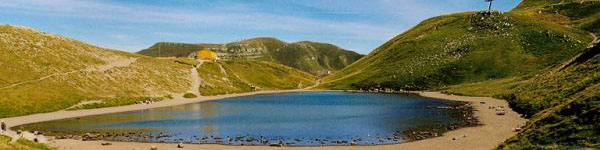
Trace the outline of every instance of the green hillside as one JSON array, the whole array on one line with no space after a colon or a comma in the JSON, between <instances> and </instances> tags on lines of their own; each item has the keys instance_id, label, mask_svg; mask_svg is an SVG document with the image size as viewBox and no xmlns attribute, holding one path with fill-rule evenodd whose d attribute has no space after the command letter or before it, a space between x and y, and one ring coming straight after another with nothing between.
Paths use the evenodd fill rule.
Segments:
<instances>
[{"instance_id":1,"label":"green hillside","mask_svg":"<svg viewBox=\"0 0 600 150\"><path fill-rule=\"evenodd\" d=\"M582 51L593 38L584 31L579 30L548 22L537 20L518 13L482 12L470 12L436 17L424 21L408 31L397 36L376 49L360 60L335 74L324 78L321 88L336 89L353 89L386 88L412 90L418 90L436 88L451 85L525 75L553 65L572 57Z\"/></svg>"},{"instance_id":2,"label":"green hillside","mask_svg":"<svg viewBox=\"0 0 600 150\"><path fill-rule=\"evenodd\" d=\"M139 54L155 57L188 57L189 54L204 48L202 44L191 44L181 43L163 42L159 42L148 48L137 52Z\"/></svg>"},{"instance_id":3,"label":"green hillside","mask_svg":"<svg viewBox=\"0 0 600 150\"><path fill-rule=\"evenodd\" d=\"M530 119L522 131L502 144L498 149L600 149L600 133L598 129L600 122L600 45L595 43L577 55L558 64L538 72L523 76L452 86L448 87L443 91L456 94L484 96L492 96L508 100L512 108ZM574 27L597 33L600 28L597 21L600 17L594 16L600 13L598 6L598 1L540 1L526 0L513 11L520 13L538 12L531 16L555 23ZM587 26L580 20L595 20L595 26ZM564 20L554 20L560 17ZM550 14L547 10L553 10Z\"/></svg>"},{"instance_id":4,"label":"green hillside","mask_svg":"<svg viewBox=\"0 0 600 150\"><path fill-rule=\"evenodd\" d=\"M161 57L186 57L191 53L204 48L212 49L223 55L222 59L234 60L235 59L268 61L282 64L316 75L325 75L343 68L348 65L361 58L361 55L352 51L348 51L331 44L303 41L304 42L287 43L274 38L261 37L224 44L196 44L174 43L158 43L147 49L137 52L140 54L156 57L159 55L159 46Z\"/></svg>"},{"instance_id":5,"label":"green hillside","mask_svg":"<svg viewBox=\"0 0 600 150\"><path fill-rule=\"evenodd\" d=\"M229 74L227 75L214 74L210 77L200 76L206 81L200 89L193 89L197 86L192 85L193 72L200 72L204 69L193 70L193 66L202 64L196 60L179 58L158 59L145 56L96 47L82 42L25 28L8 25L0 25L0 69L0 93L0 118L71 109L82 109L115 106L132 104L141 100L151 100L156 101L170 99L191 91L198 91L212 95L218 94L246 92L250 90L245 83L250 83L264 89L289 89L308 86L314 84L315 76L281 65L257 61L246 61L220 62ZM232 88L222 88L217 93L205 88L212 78L238 80L244 84L226 84ZM202 68L211 65L201 65Z\"/></svg>"},{"instance_id":6,"label":"green hillside","mask_svg":"<svg viewBox=\"0 0 600 150\"><path fill-rule=\"evenodd\" d=\"M456 94L482 96L492 96L508 100L512 108L530 119L525 129L500 147L507 149L570 149L588 147L600 148L600 132L596 129L600 124L600 54L600 46L597 45L593 48L588 49L583 53L554 67L546 69L538 73L520 77L493 80L470 84L466 84L448 87L444 92Z\"/></svg>"},{"instance_id":7,"label":"green hillside","mask_svg":"<svg viewBox=\"0 0 600 150\"><path fill-rule=\"evenodd\" d=\"M529 16L547 21L571 26L582 29L599 34L600 32L600 1L596 0L524 0L518 7L513 10L513 12L524 14Z\"/></svg>"},{"instance_id":8,"label":"green hillside","mask_svg":"<svg viewBox=\"0 0 600 150\"><path fill-rule=\"evenodd\" d=\"M203 80L199 90L202 95L218 95L235 93L252 92L254 87L258 90L272 90L291 89L304 88L315 84L315 77L307 73L297 70L293 68L270 62L259 61L236 60L232 61L212 62L204 62L199 69L198 67L198 73Z\"/></svg>"},{"instance_id":9,"label":"green hillside","mask_svg":"<svg viewBox=\"0 0 600 150\"><path fill-rule=\"evenodd\" d=\"M594 55L578 57L581 59L575 59L564 63L565 66L556 67L540 73L537 76L523 82L511 90L514 92L506 93L500 96L508 100L512 108L521 113L532 117L529 123L519 135L508 140L502 147L507 147L520 149L543 148L552 148L567 149L585 147L591 147L600 148L600 117L600 56L597 52ZM596 45L591 51L600 51L600 45Z\"/></svg>"},{"instance_id":10,"label":"green hillside","mask_svg":"<svg viewBox=\"0 0 600 150\"><path fill-rule=\"evenodd\" d=\"M492 96L508 100L512 108L530 119L522 131L498 147L498 149L600 149L600 74L600 45L585 49L594 38L589 32L597 34L600 29L599 23L600 5L599 1L582 0L525 0L511 12L501 14L489 15L485 13L462 13L431 18L384 44L362 59L333 75L325 77L320 88L337 89L352 89L387 88L413 90L432 89L454 94L481 96Z\"/></svg>"}]
</instances>

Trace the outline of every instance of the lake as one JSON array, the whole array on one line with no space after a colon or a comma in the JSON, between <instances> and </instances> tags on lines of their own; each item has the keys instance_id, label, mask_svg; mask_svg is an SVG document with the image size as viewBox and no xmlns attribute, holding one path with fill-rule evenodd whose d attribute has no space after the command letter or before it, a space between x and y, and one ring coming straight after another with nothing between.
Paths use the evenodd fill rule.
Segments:
<instances>
[{"instance_id":1,"label":"lake","mask_svg":"<svg viewBox=\"0 0 600 150\"><path fill-rule=\"evenodd\" d=\"M447 109L430 109L433 108L460 105L460 102L441 100L412 95L400 94L349 93L341 92L301 92L299 93L286 93L245 96L185 105L144 110L100 115L60 120L31 124L18 127L31 131L35 130L53 134L67 134L102 133L105 140L124 141L206 143L241 145L266 145L277 143L292 146L350 145L352 142L360 145L383 144L394 144L406 141L401 133L421 127L436 125L446 125L458 123L462 120L456 117L458 112Z\"/></svg>"}]
</instances>

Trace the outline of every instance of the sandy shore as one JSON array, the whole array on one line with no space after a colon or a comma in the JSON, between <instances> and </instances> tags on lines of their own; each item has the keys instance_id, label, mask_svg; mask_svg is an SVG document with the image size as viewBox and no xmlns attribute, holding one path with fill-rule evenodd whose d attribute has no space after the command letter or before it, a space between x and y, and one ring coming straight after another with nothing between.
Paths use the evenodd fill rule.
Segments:
<instances>
[{"instance_id":1,"label":"sandy shore","mask_svg":"<svg viewBox=\"0 0 600 150\"><path fill-rule=\"evenodd\" d=\"M184 149L218 149L222 150L229 149L233 150L272 149L322 149L329 150L350 149L383 150L388 149L392 150L402 149L411 150L434 149L454 149L458 150L469 149L476 149L487 150L492 149L508 138L517 133L512 130L525 124L526 120L520 117L520 115L510 109L506 101L487 97L472 97L448 95L437 92L420 92L419 95L427 97L459 101L471 102L476 110L475 115L483 125L481 126L463 128L445 133L443 136L417 141L392 145L360 146L340 146L318 147L280 147L258 146L235 146L208 144L201 145L197 144L184 144ZM60 119L102 114L146 109L179 105L233 97L261 94L292 92L306 92L311 90L287 90L283 91L265 91L217 96L200 97L193 99L178 99L163 101L151 104L143 104L104 108L86 110L66 111L62 111L9 118L4 118L10 127L25 124ZM51 140L48 144L55 147L66 150L77 150L83 148L87 150L124 149L149 149L154 146L161 150L170 149L178 149L175 144L153 143L117 142L109 142L113 145L103 146L99 144L105 141L81 141L66 139L64 140ZM495 109L488 109L489 106L504 106L508 112L503 116L497 116ZM480 102L486 102L482 105Z\"/></svg>"}]
</instances>

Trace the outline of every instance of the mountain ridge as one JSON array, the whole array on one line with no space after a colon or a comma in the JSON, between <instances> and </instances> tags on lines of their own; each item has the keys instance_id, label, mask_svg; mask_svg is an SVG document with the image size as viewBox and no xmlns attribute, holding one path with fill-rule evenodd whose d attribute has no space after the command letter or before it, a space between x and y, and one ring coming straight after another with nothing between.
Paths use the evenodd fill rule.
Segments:
<instances>
[{"instance_id":1,"label":"mountain ridge","mask_svg":"<svg viewBox=\"0 0 600 150\"><path fill-rule=\"evenodd\" d=\"M160 42L148 48L137 52L140 54L156 57L158 56L158 47L162 47L162 57L186 57L190 54L203 48L213 49L225 59L241 59L260 60L274 62L295 68L319 76L323 76L341 69L364 56L353 51L346 50L335 45L327 43L308 41L303 41L288 43L272 37L256 37L258 38L245 39L240 41L223 44L198 44L176 43L168 43Z\"/></svg>"}]
</instances>

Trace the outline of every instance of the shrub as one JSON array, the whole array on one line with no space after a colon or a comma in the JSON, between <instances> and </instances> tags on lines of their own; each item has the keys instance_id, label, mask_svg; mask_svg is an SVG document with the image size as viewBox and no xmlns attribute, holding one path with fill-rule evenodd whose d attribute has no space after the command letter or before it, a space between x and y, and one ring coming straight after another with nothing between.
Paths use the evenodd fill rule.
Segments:
<instances>
[{"instance_id":1,"label":"shrub","mask_svg":"<svg viewBox=\"0 0 600 150\"><path fill-rule=\"evenodd\" d=\"M192 93L187 93L182 96L185 98L195 98L198 96Z\"/></svg>"}]
</instances>

